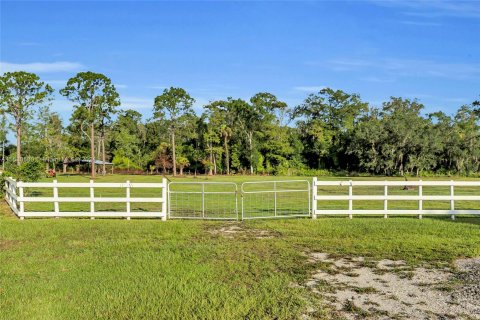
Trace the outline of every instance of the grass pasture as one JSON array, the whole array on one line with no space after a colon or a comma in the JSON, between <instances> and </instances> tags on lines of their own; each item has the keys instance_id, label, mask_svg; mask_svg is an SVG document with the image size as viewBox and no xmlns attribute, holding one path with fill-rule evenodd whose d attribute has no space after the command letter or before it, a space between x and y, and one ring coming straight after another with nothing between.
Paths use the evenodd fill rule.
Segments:
<instances>
[{"instance_id":1,"label":"grass pasture","mask_svg":"<svg viewBox=\"0 0 480 320\"><path fill-rule=\"evenodd\" d=\"M311 273L322 266L308 261L308 253L323 252L338 256L362 256L368 259L402 259L412 266L425 265L430 266L450 264L455 258L480 256L480 217L459 217L454 222L447 217L431 217L420 220L410 217L397 217L389 219L378 217L355 217L351 220L343 217L322 217L318 219L250 220L242 222L173 220L165 222L154 219L56 219L26 219L21 221L12 215L7 205L2 202L0 209L0 319L292 319L300 318L309 307L316 310L314 316L323 319L331 318L330 311L317 296L304 286ZM151 182L160 177L138 176L108 176L97 180L121 182L128 180L138 182ZM219 177L212 181L233 181L238 182L267 179L260 177ZM88 178L77 176L59 176L58 181L88 181ZM222 228L236 226L240 232L228 235L221 233ZM48 190L29 190L30 193L42 194ZM120 189L105 190L109 197ZM179 177L176 181L194 181ZM367 208L377 204L364 204ZM437 194L445 191L431 190Z\"/></svg>"}]
</instances>

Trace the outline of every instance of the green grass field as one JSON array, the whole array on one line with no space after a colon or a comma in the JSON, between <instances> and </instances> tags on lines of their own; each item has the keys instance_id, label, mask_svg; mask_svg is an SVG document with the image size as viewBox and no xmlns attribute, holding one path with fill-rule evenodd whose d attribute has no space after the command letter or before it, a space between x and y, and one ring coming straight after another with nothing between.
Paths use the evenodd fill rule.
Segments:
<instances>
[{"instance_id":1,"label":"green grass field","mask_svg":"<svg viewBox=\"0 0 480 320\"><path fill-rule=\"evenodd\" d=\"M317 318L329 318L329 313L317 296L302 286L314 270L321 267L308 261L308 252L325 252L340 256L364 256L370 259L405 259L409 265L449 265L455 258L480 256L480 217L459 217L455 222L446 217L431 217L420 220L413 217L397 217L389 219L378 217L356 217L352 220L343 217L312 219L254 220L239 222L175 220L164 222L154 219L135 219L128 221L121 219L27 219L22 221L13 216L6 204L2 202L0 209L0 319L264 319L299 319L307 308L314 307ZM151 181L158 178L146 176L108 176L98 181ZM264 177L218 177L213 181L245 181L268 179ZM229 238L217 231L231 225L240 227L242 231ZM88 181L88 177L62 177L58 181ZM264 231L269 237L258 237ZM179 181L192 180L179 177Z\"/></svg>"}]
</instances>

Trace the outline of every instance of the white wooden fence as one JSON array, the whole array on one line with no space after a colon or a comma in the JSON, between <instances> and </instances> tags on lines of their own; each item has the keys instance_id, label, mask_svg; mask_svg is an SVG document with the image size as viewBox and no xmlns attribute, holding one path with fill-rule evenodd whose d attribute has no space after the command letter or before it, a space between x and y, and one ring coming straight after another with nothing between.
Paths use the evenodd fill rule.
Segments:
<instances>
[{"instance_id":1,"label":"white wooden fence","mask_svg":"<svg viewBox=\"0 0 480 320\"><path fill-rule=\"evenodd\" d=\"M320 215L348 215L351 219L354 214L363 215L382 215L386 218L393 214L410 214L417 215L420 219L424 214L445 215L450 215L453 220L458 214L480 215L480 181L350 181L323 181L313 178L311 197L311 214L314 219ZM21 219L28 217L122 217L129 219L133 217L154 217L166 220L167 216L168 188L167 180L163 179L161 183L97 183L91 180L87 183L60 183L55 180L51 182L18 182L8 177L5 181L5 198L14 213ZM59 188L83 188L89 190L89 196L59 197ZM95 188L119 188L125 190L125 197L103 197L95 192ZM60 211L60 203L89 203L89 210L83 211ZM45 211L31 211L25 210L25 203L53 203L53 210ZM95 203L121 203L125 205L125 210L109 211L96 210ZM131 197L132 188L154 188L159 189L158 194L142 197ZM51 188L53 197L33 196L25 191L29 188ZM449 209L424 209L424 201L437 201L449 202ZM131 208L131 203L159 203L153 211L138 211ZM354 204L358 200L365 207L365 201L377 201L383 209L354 209ZM443 187L449 194L441 195L424 193L424 187ZM391 201L410 201L410 209L396 209L391 206ZM225 207L225 202L234 201L236 209L237 195L235 191L233 199L222 199L221 205L214 206L215 210ZM336 201L348 202L348 209L336 209L331 206ZM458 209L459 205L455 206L455 201L469 201L468 209ZM261 205L255 210L264 212L268 207L268 203L262 200ZM327 187L333 188L334 194L325 194ZM413 187L418 190L401 191L406 186ZM362 187L359 194L355 194L356 187ZM275 195L273 205L276 211L277 202ZM416 208L412 210L412 201L417 202ZM288 208L293 204L287 201L284 205ZM463 187L463 191L456 192L456 187ZM269 191L276 195L280 190ZM196 204L188 204L188 209ZM469 188L466 195L465 187Z\"/></svg>"},{"instance_id":2,"label":"white wooden fence","mask_svg":"<svg viewBox=\"0 0 480 320\"><path fill-rule=\"evenodd\" d=\"M480 181L383 181L320 181L316 178L313 178L312 188L312 218L316 218L319 215L348 215L351 219L354 214L369 215L374 215L383 214L386 219L391 214L413 214L421 218L423 214L450 215L453 220L457 214L480 215L480 202L475 207L475 209L465 210L459 210L455 209L455 201L480 201L480 185ZM348 194L344 195L318 195L318 186L329 186L348 187ZM379 210L366 209L358 210L353 210L353 201L383 201L383 209ZM370 186L383 187L383 195L354 195L354 187L359 186ZM423 207L423 201L450 201L450 210L425 210ZM389 209L388 204L389 201L418 201L418 209ZM322 208L322 201L344 201L348 200L348 210L342 210ZM418 188L418 194L396 195L389 194L389 187L394 187L401 188L406 186ZM422 189L427 186L434 187L449 187L449 195L424 195ZM455 187L478 187L476 195L455 195Z\"/></svg>"},{"instance_id":3,"label":"white wooden fence","mask_svg":"<svg viewBox=\"0 0 480 320\"><path fill-rule=\"evenodd\" d=\"M55 180L52 182L18 182L11 178L5 179L5 197L7 202L15 214L21 219L28 217L122 217L129 219L132 217L141 217L160 218L166 221L167 211L167 180L163 179L162 183L131 183L128 181L125 183L96 183L92 180L88 183L60 183ZM89 188L89 197L59 197L59 188ZM120 188L125 190L125 197L95 197L95 188ZM156 197L131 197L130 194L132 188L156 188L161 189ZM53 197L33 197L25 196L25 188L53 188ZM90 203L90 211L60 211L60 203ZM38 203L39 202L53 203L54 207L54 211L25 211L25 203ZM101 211L95 210L95 203L125 203L125 211ZM155 211L131 211L131 203L159 203L159 210Z\"/></svg>"}]
</instances>

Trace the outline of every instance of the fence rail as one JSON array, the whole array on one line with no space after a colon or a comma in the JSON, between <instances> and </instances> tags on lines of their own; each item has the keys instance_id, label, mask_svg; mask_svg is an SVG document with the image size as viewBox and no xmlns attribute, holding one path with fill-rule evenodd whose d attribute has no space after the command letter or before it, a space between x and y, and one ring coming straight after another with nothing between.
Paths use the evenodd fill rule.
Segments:
<instances>
[{"instance_id":1,"label":"fence rail","mask_svg":"<svg viewBox=\"0 0 480 320\"><path fill-rule=\"evenodd\" d=\"M312 217L315 218L319 215L348 215L351 219L354 214L369 215L374 215L383 214L386 219L391 214L413 214L418 215L420 219L425 214L450 215L453 220L457 214L461 214L480 215L480 203L477 209L461 210L455 209L455 201L480 201L480 181L415 181L320 181L316 178L313 178L312 191ZM348 187L348 195L318 195L318 187L327 186ZM379 210L365 209L353 209L353 201L383 201L383 209ZM383 187L383 195L378 195L368 194L354 195L353 191L356 186L370 187ZM348 209L326 209L318 206L318 201L348 201ZM418 205L417 209L389 209L389 201L417 201ZM408 191L408 187L418 187L418 195L395 195L389 194L389 187L405 187ZM446 210L432 209L423 209L424 201L449 201L450 209ZM423 192L423 187L449 187L449 195L425 195ZM477 191L479 195L455 195L455 187L478 187Z\"/></svg>"},{"instance_id":2,"label":"fence rail","mask_svg":"<svg viewBox=\"0 0 480 320\"><path fill-rule=\"evenodd\" d=\"M166 178L159 183L97 183L93 181L81 183L49 182L21 182L8 177L5 181L5 198L14 213L21 219L28 217L121 217L129 219L133 217L179 218L196 219L226 219L230 220L264 218L309 217L315 218L321 215L347 215L351 218L355 215L382 215L386 218L390 215L399 214L416 215L420 218L424 215L450 215L453 220L457 214L480 215L480 181L351 181L320 181L315 177L312 184L306 180L268 181L244 182L239 190L236 183L230 182L172 182L168 184ZM76 208L83 203L84 211L60 211L62 203L77 203ZM84 189L84 196L71 196L81 192L71 192L65 197L59 196L59 189ZM141 197L132 195L132 189L151 189L142 192ZM106 197L102 197L102 193L95 190L102 189L118 189L123 191L107 190ZM47 189L52 196L46 196L38 189ZM40 211L47 203L54 206L46 210ZM26 210L26 205L35 204L32 211ZM241 218L239 214L239 191L241 198ZM340 201L345 203L343 208L337 205ZM376 207L371 205L371 201L376 202ZM116 208L112 203L120 203Z\"/></svg>"},{"instance_id":3,"label":"fence rail","mask_svg":"<svg viewBox=\"0 0 480 320\"><path fill-rule=\"evenodd\" d=\"M52 182L18 182L10 177L5 180L5 197L7 202L15 214L22 219L26 217L122 217L129 219L132 217L156 217L165 220L167 215L167 180L163 179L162 183L131 183L128 181L124 183L96 183L92 180L88 183L60 183L55 180ZM89 197L59 197L59 188L89 188ZM125 197L101 197L95 196L95 188L116 188L125 189ZM131 190L135 188L155 188L162 189L158 196L154 197L131 197ZM53 191L53 197L39 197L25 196L25 188L51 188ZM90 211L60 211L60 203L90 203ZM125 204L125 211L100 211L95 209L95 203L120 203ZM43 203L53 203L54 207L54 211L25 211L25 203ZM157 203L161 204L159 210L151 211L131 211L131 203Z\"/></svg>"}]
</instances>

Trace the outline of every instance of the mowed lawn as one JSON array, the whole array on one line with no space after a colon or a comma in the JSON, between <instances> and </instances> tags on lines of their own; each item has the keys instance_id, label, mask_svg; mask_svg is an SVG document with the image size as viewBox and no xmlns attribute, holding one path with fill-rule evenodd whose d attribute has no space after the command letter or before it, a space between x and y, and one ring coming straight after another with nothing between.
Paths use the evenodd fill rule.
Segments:
<instances>
[{"instance_id":1,"label":"mowed lawn","mask_svg":"<svg viewBox=\"0 0 480 320\"><path fill-rule=\"evenodd\" d=\"M154 219L52 219L28 219L21 221L14 217L3 202L0 209L0 319L254 319L298 319L308 308L315 308L318 318L329 318L329 312L316 295L302 286L314 270L320 266L308 261L310 252L324 252L342 256L362 256L372 259L403 259L412 265L435 265L450 264L455 258L480 256L480 217L459 217L455 222L446 217L430 217L420 220L413 217L356 217L352 220L342 217L312 219L254 220L239 222L171 220L165 222ZM151 176L108 176L98 181L153 181ZM82 177L58 177L59 181L89 181ZM239 232L232 234L221 233L224 228L238 227ZM267 179L256 177L235 177L237 182L255 179ZM221 177L214 181L233 179Z\"/></svg>"}]
</instances>

